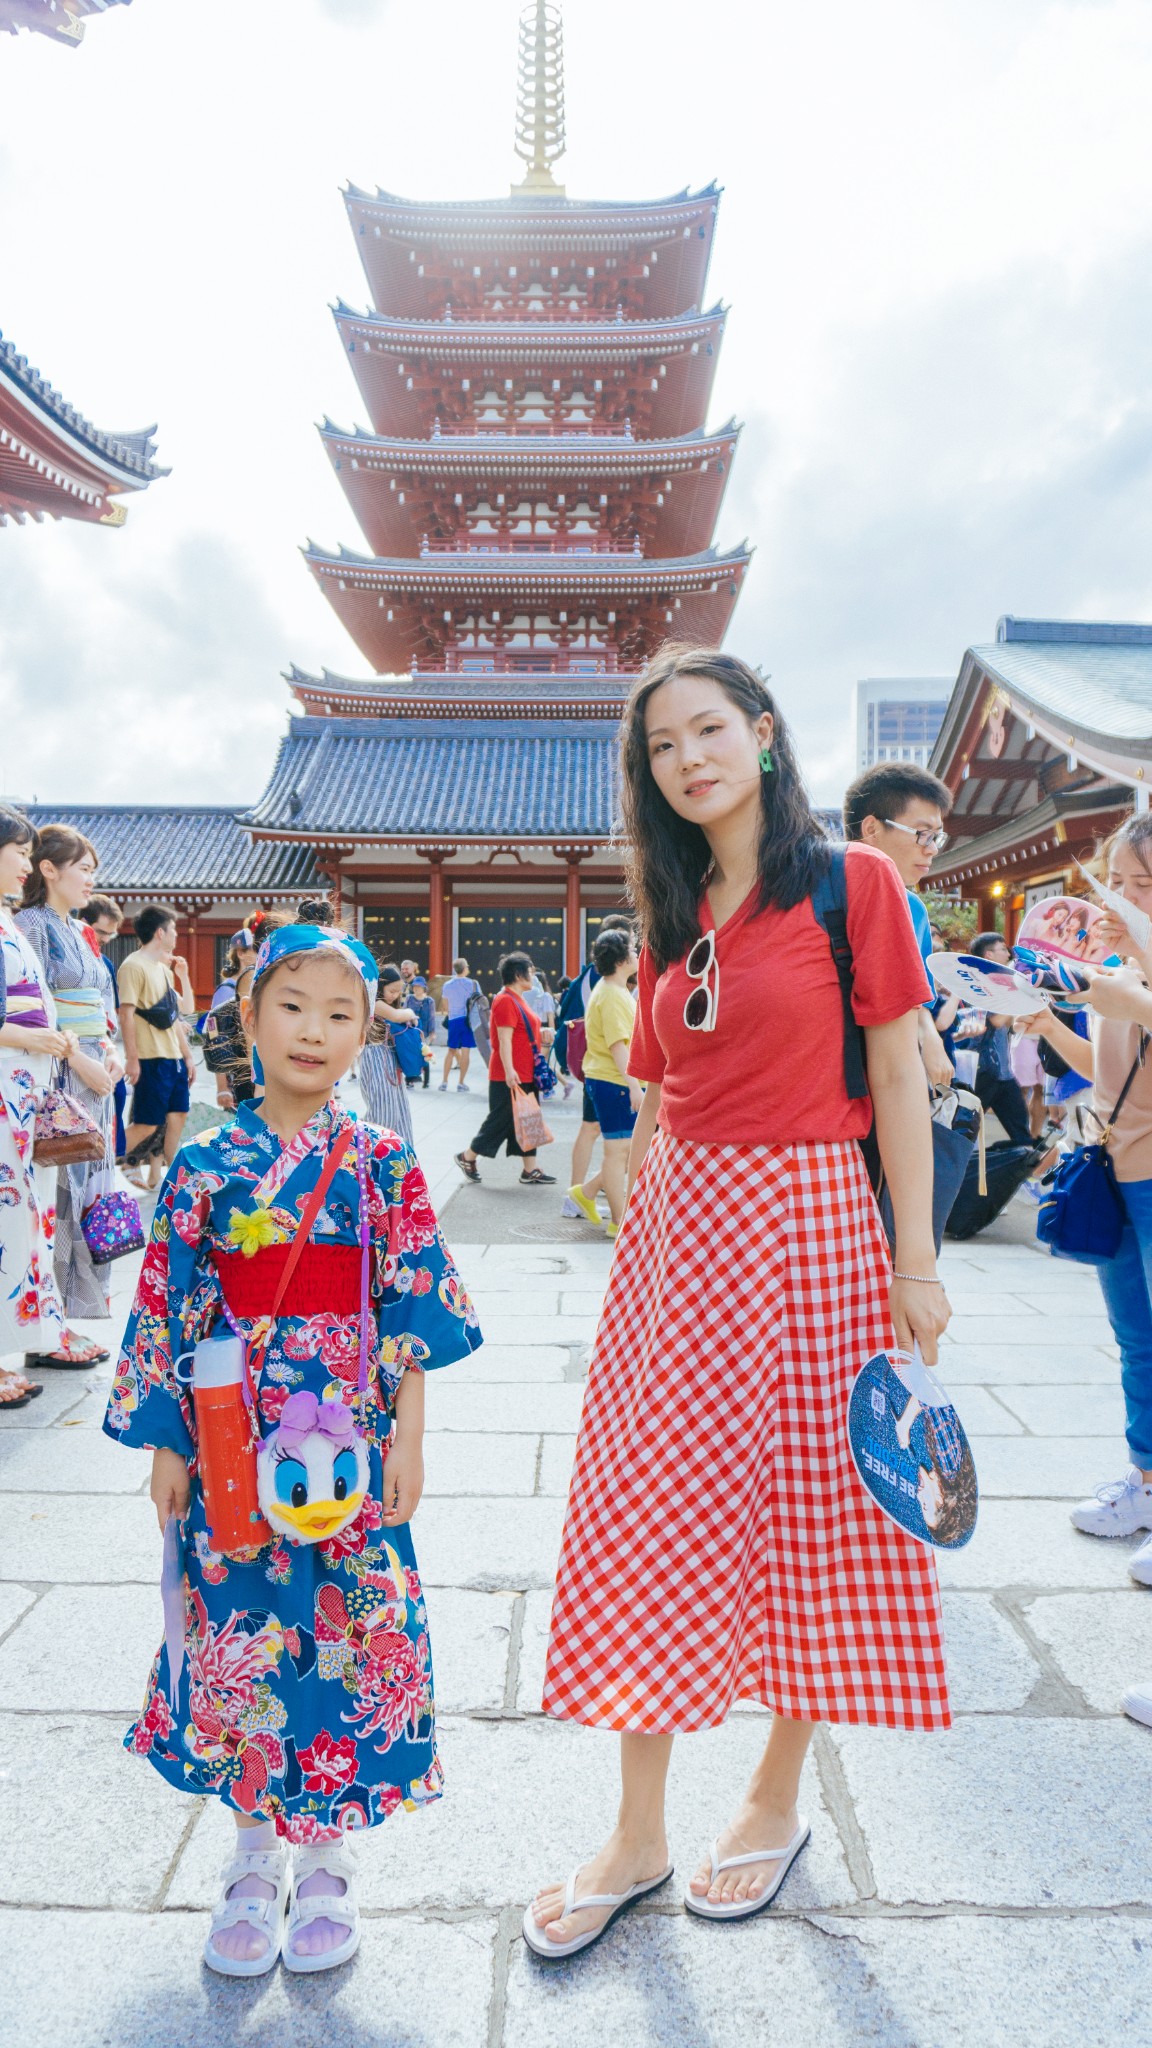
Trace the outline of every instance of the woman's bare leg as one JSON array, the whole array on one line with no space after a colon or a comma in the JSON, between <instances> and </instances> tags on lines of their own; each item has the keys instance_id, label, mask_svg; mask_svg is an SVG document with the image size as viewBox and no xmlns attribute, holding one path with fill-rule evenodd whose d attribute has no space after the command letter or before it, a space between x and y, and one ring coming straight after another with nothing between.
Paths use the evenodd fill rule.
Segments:
<instances>
[{"instance_id":1,"label":"woman's bare leg","mask_svg":"<svg viewBox=\"0 0 1152 2048\"><path fill-rule=\"evenodd\" d=\"M619 1226L624 1214L627 1161L631 1139L605 1139L603 1145L603 1160L600 1178L608 1203L613 1223Z\"/></svg>"},{"instance_id":2,"label":"woman's bare leg","mask_svg":"<svg viewBox=\"0 0 1152 2048\"><path fill-rule=\"evenodd\" d=\"M665 1786L674 1737L670 1735L624 1734L620 1737L621 1800L616 1828L601 1850L582 1867L576 1897L624 1893L635 1883L660 1877L669 1865L664 1813ZM603 1923L608 1916L608 1909L578 1910L562 1919L565 1880L542 1888L533 1903L533 1918L552 1940L562 1943Z\"/></svg>"},{"instance_id":3,"label":"woman's bare leg","mask_svg":"<svg viewBox=\"0 0 1152 2048\"><path fill-rule=\"evenodd\" d=\"M796 1803L802 1767L816 1724L776 1717L772 1722L765 1750L749 1785L743 1805L719 1837L719 1860L764 1848L783 1848L795 1833L798 1822ZM778 1869L778 1861L769 1860L721 1874L714 1885L710 1885L710 1861L706 1856L690 1882L690 1892L713 1903L758 1897Z\"/></svg>"}]
</instances>

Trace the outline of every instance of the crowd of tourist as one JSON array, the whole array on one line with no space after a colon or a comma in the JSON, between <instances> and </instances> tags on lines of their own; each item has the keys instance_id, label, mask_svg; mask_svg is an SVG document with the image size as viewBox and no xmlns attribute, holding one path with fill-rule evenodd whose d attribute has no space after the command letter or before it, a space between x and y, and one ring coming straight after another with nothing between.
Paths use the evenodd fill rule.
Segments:
<instances>
[{"instance_id":1,"label":"crowd of tourist","mask_svg":"<svg viewBox=\"0 0 1152 2048\"><path fill-rule=\"evenodd\" d=\"M120 905L94 891L99 854L80 833L0 807L0 1343L0 1406L21 1407L42 1391L36 1371L84 1369L110 1352L72 1326L110 1317L108 1235L122 1223L123 1177L145 1195L181 1152L200 1045L225 1119L186 1146L160 1197L149 1256L104 1426L121 1442L153 1446L153 1496L162 1528L191 1521L186 1629L243 1628L276 1735L244 1803L214 1747L165 1708L180 1683L169 1632L129 1743L173 1783L226 1800L238 1831L204 1956L223 1975L334 1968L354 1953L361 1931L345 1831L439 1796L425 1616L406 1592L416 1568L408 1526L420 1495L424 1371L463 1357L481 1340L474 1311L437 1229L413 1147L412 1090L445 1092L472 1094L472 1054L486 1070L486 1104L455 1162L469 1184L504 1150L522 1188L544 1191L615 1245L581 1416L547 1646L545 1711L618 1736L621 1796L617 1826L576 1872L542 1886L523 1915L524 1941L544 1959L575 1956L671 1876L663 1803L674 1736L721 1723L738 1700L771 1712L764 1753L688 1881L682 1904L701 1920L744 1919L771 1903L812 1833L797 1805L802 1763L820 1720L931 1732L951 1724L934 1546L948 1547L976 1490L962 1431L925 1421L926 1379L952 1312L939 1273L945 1138L969 1146L984 1110L1033 1180L1051 1172L1066 1106L1091 1094L1109 1119L1119 1245L1097 1268L1120 1356L1131 1468L1072 1511L1075 1527L1101 1539L1148 1532L1127 1568L1152 1587L1152 962L1115 914L1101 929L1125 964L1091 980L1092 1030L1057 1004L1019 1020L966 1008L931 978L943 941L921 897L945 829L949 791L910 763L869 769L846 793L844 845L832 847L812 813L784 716L760 675L721 651L665 649L631 690L622 725L622 795L632 911L605 916L581 971L552 989L527 950L511 947L488 988L461 955L438 985L411 959L375 959L320 899L254 915L232 939L222 980L199 1017L170 907L148 904L134 919L136 946L113 972L104 950L123 928ZM196 1475L200 1414L171 1341L210 1268L223 1304L218 1330L196 1311L193 1373L239 1337L235 1388L244 1444L262 1460L248 1520L291 1544L216 1554L212 1503ZM856 1374L876 1355L912 1361L887 1425L894 1456L925 1443L916 1522L882 1512L846 1447ZM1110 888L1152 912L1152 818L1133 815L1104 849ZM558 1086L581 1102L565 1193L542 1162L545 1102ZM359 1535L334 1543L370 1494L378 1567L362 1584ZM964 936L974 958L1009 964L1002 933ZM348 1120L340 1089L356 1069L369 1132ZM1126 1710L1152 1726L1152 1686L1135 1683ZM956 1118L961 1078L978 1105L970 1141ZM299 1765L264 1796L285 1741ZM259 1647L273 1622L295 1672ZM276 1199L299 1169L298 1215ZM370 1263L372 1230L388 1233L388 1258Z\"/></svg>"}]
</instances>

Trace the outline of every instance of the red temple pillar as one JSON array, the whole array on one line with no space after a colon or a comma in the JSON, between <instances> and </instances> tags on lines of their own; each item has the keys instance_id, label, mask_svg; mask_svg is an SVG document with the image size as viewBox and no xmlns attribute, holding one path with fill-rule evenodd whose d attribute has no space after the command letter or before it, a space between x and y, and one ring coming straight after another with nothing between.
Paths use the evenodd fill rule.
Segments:
<instances>
[{"instance_id":1,"label":"red temple pillar","mask_svg":"<svg viewBox=\"0 0 1152 2048\"><path fill-rule=\"evenodd\" d=\"M455 847L417 847L418 857L429 861L429 956L426 970L429 976L447 974L449 964L450 940L445 938L445 882L443 867L445 861L455 857Z\"/></svg>"},{"instance_id":2,"label":"red temple pillar","mask_svg":"<svg viewBox=\"0 0 1152 2048\"><path fill-rule=\"evenodd\" d=\"M552 850L556 857L564 860L567 867L566 888L565 943L565 973L570 977L578 976L582 965L581 944L581 914L580 863L590 856L591 848L580 849L556 847Z\"/></svg>"}]
</instances>

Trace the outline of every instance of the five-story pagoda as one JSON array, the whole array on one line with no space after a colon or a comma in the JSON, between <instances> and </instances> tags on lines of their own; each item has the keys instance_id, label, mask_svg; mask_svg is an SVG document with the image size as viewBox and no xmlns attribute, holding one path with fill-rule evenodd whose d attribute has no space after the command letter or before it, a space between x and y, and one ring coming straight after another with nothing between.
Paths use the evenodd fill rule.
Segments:
<instances>
[{"instance_id":1,"label":"five-story pagoda","mask_svg":"<svg viewBox=\"0 0 1152 2048\"><path fill-rule=\"evenodd\" d=\"M442 972L456 950L486 975L509 944L526 942L541 967L573 972L599 916L620 900L620 867L612 849L616 720L631 676L667 637L717 642L726 630L748 561L745 547L719 554L710 543L738 436L734 424L708 434L705 419L725 315L701 306L719 195L716 187L650 203L574 202L552 171L564 147L560 20L555 6L536 0L522 19L517 148L527 172L505 201L432 203L350 189L345 199L372 296L372 311L333 310L372 431L321 427L323 442L372 553L306 548L307 564L377 678L288 676L306 715L293 719L266 794L247 820L257 836L310 840L377 950L411 952Z\"/></svg>"}]
</instances>

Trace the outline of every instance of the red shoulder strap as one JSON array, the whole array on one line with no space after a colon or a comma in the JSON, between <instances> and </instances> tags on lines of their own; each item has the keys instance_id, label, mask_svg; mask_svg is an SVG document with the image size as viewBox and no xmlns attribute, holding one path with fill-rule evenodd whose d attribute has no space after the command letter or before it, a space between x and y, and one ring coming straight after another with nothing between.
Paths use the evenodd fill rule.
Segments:
<instances>
[{"instance_id":1,"label":"red shoulder strap","mask_svg":"<svg viewBox=\"0 0 1152 2048\"><path fill-rule=\"evenodd\" d=\"M341 1125L331 1139L328 1152L319 1179L307 1198L283 1269L270 1314L270 1322L274 1324L291 1278L342 1158L347 1148L347 1126Z\"/></svg>"}]
</instances>

